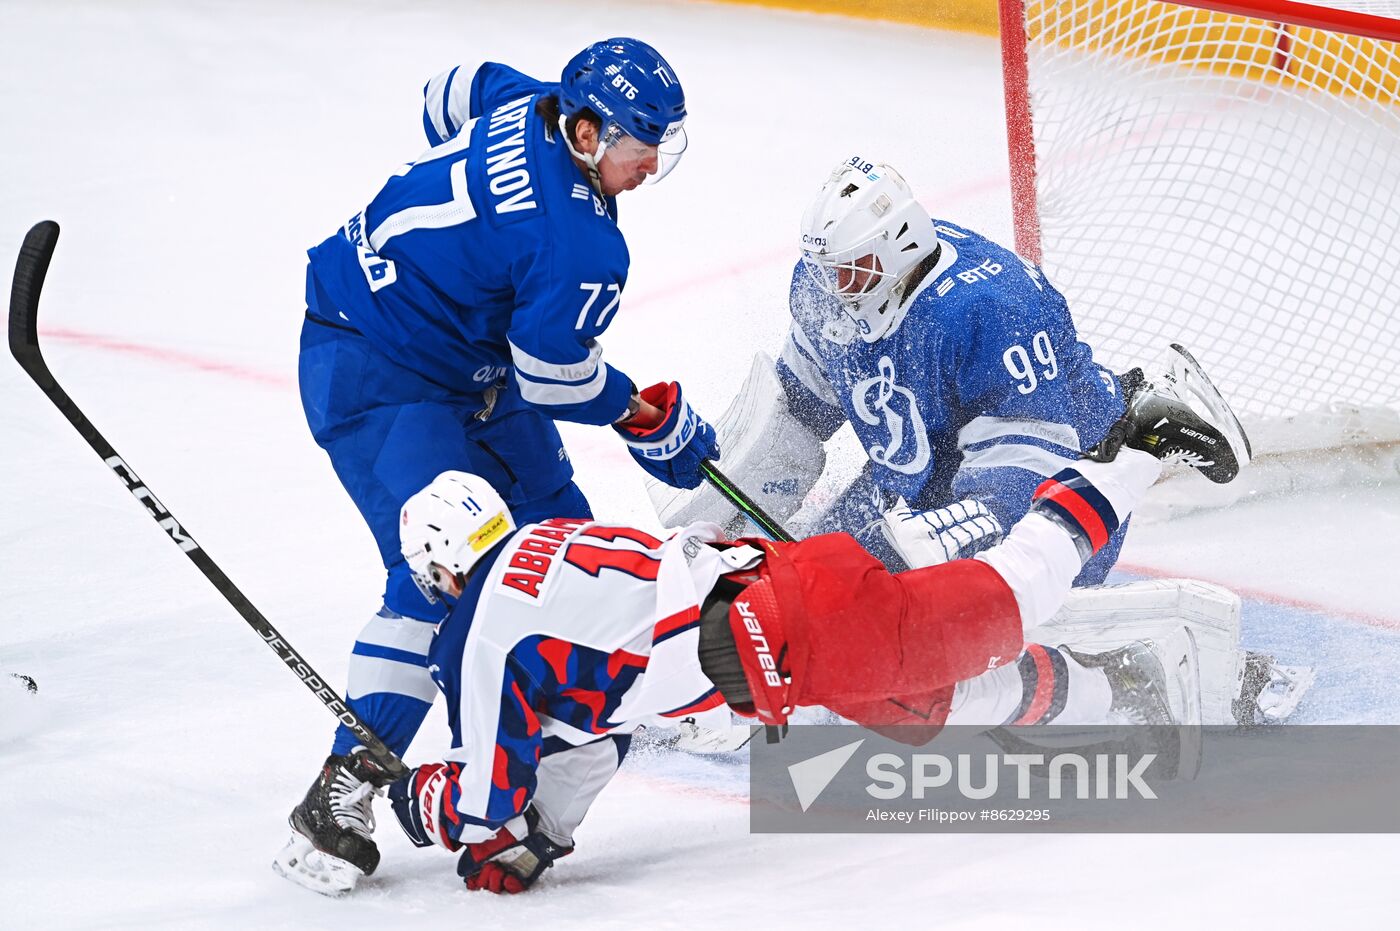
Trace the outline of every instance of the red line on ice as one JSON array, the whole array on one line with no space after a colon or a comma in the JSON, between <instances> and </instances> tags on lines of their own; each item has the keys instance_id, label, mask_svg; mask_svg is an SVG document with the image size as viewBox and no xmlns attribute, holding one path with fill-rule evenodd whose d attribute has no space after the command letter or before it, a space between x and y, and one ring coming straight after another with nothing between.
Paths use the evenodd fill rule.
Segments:
<instances>
[{"instance_id":1,"label":"red line on ice","mask_svg":"<svg viewBox=\"0 0 1400 931\"><path fill-rule=\"evenodd\" d=\"M45 328L41 331L45 338L90 348L139 357L177 367L225 375L242 381L253 382L280 388L293 388L297 385L294 378L175 349L162 348L135 343L98 334L62 328Z\"/></svg>"},{"instance_id":2,"label":"red line on ice","mask_svg":"<svg viewBox=\"0 0 1400 931\"><path fill-rule=\"evenodd\" d=\"M1361 611L1355 611L1252 587L1243 586L1230 582L1207 578L1193 572L1174 572L1147 566L1119 562L1115 567L1125 572L1155 578L1190 578L1227 588L1244 598L1290 607L1392 631L1400 631L1400 619Z\"/></svg>"}]
</instances>

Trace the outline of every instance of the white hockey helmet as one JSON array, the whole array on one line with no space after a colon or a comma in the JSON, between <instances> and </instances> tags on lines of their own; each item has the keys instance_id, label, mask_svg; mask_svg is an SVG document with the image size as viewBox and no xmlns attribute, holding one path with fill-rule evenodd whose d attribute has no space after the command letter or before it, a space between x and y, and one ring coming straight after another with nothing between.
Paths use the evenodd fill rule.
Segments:
<instances>
[{"instance_id":1,"label":"white hockey helmet","mask_svg":"<svg viewBox=\"0 0 1400 931\"><path fill-rule=\"evenodd\" d=\"M445 471L424 488L409 498L401 508L400 523L401 551L419 588L432 601L437 600L434 592L438 582L431 567L436 564L448 569L461 583L468 571L488 552L518 526L500 494L482 477L459 471Z\"/></svg>"},{"instance_id":2,"label":"white hockey helmet","mask_svg":"<svg viewBox=\"0 0 1400 931\"><path fill-rule=\"evenodd\" d=\"M908 309L902 279L936 248L938 241L930 216L915 199L908 184L894 168L856 156L838 164L802 218L801 242L803 265L818 288L837 299L866 342L874 342L897 328Z\"/></svg>"}]
</instances>

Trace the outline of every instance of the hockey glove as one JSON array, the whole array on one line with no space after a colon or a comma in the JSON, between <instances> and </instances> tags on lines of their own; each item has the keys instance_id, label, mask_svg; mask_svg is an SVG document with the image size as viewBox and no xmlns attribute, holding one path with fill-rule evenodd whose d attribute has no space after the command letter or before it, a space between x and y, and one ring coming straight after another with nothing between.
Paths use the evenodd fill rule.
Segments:
<instances>
[{"instance_id":1,"label":"hockey glove","mask_svg":"<svg viewBox=\"0 0 1400 931\"><path fill-rule=\"evenodd\" d=\"M444 805L450 804L453 793L453 784L460 769L458 764L431 763L414 768L408 775L392 783L388 789L391 805L401 827L416 847L427 847L436 844L454 852L463 846L450 833L443 817Z\"/></svg>"},{"instance_id":2,"label":"hockey glove","mask_svg":"<svg viewBox=\"0 0 1400 931\"><path fill-rule=\"evenodd\" d=\"M629 447L633 458L650 474L673 487L689 489L697 487L702 481L700 463L707 459L718 459L720 452L713 427L697 415L683 397L679 383L660 383L640 391L641 398L660 409L665 414L661 423L649 429L640 429L620 424L615 427Z\"/></svg>"},{"instance_id":3,"label":"hockey glove","mask_svg":"<svg viewBox=\"0 0 1400 931\"><path fill-rule=\"evenodd\" d=\"M468 889L474 891L485 890L499 894L516 894L528 889L554 861L572 852L573 848L557 844L537 830L538 818L531 808L523 815L512 819L487 841L465 845L458 863L458 874L462 876Z\"/></svg>"},{"instance_id":4,"label":"hockey glove","mask_svg":"<svg viewBox=\"0 0 1400 931\"><path fill-rule=\"evenodd\" d=\"M887 541L913 570L972 556L998 542L1002 537L1003 527L996 517L981 503L972 499L965 499L939 509L928 511L913 511L901 500L899 506L884 513L879 527Z\"/></svg>"}]
</instances>

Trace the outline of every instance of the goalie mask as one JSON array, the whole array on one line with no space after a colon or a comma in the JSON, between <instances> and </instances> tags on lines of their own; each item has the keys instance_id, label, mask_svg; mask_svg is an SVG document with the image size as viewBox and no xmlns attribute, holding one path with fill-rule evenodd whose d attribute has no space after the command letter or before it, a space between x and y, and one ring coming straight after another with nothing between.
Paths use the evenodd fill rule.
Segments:
<instances>
[{"instance_id":1,"label":"goalie mask","mask_svg":"<svg viewBox=\"0 0 1400 931\"><path fill-rule=\"evenodd\" d=\"M882 163L871 163L858 156L839 164L806 212L802 222L802 263L818 289L837 298L844 313L856 326L864 342L874 342L896 330L907 311L914 270L939 244L928 213L914 198L906 181L892 168Z\"/></svg>"},{"instance_id":2,"label":"goalie mask","mask_svg":"<svg viewBox=\"0 0 1400 931\"><path fill-rule=\"evenodd\" d=\"M401 510L400 521L401 551L419 588L431 603L437 601L436 591L442 581L436 565L449 570L460 585L474 565L497 544L505 539L517 526L505 502L484 478L465 472L445 471L406 501Z\"/></svg>"}]
</instances>

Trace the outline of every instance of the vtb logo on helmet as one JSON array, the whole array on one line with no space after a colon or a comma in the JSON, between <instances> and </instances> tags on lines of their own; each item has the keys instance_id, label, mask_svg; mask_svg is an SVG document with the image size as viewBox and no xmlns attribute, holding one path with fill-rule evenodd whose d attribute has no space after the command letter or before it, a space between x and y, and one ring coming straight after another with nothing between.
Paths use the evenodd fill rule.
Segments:
<instances>
[{"instance_id":1,"label":"vtb logo on helmet","mask_svg":"<svg viewBox=\"0 0 1400 931\"><path fill-rule=\"evenodd\" d=\"M906 313L915 281L904 281L939 245L932 221L900 174L890 166L855 156L839 163L803 216L801 233L803 266L816 286L839 300L843 311L857 326L864 340L871 343L894 331Z\"/></svg>"},{"instance_id":2,"label":"vtb logo on helmet","mask_svg":"<svg viewBox=\"0 0 1400 931\"><path fill-rule=\"evenodd\" d=\"M657 147L658 170L647 181L653 183L666 175L677 164L688 143L683 126L686 116L684 92L672 68L656 50L640 40L629 38L612 38L595 43L581 51L565 65L560 82L560 111L566 117L574 116L587 107L604 121L599 159L605 146L614 145L623 136L630 136L648 146Z\"/></svg>"},{"instance_id":3,"label":"vtb logo on helmet","mask_svg":"<svg viewBox=\"0 0 1400 931\"><path fill-rule=\"evenodd\" d=\"M401 510L400 528L401 550L416 584L430 602L435 602L439 579L433 566L442 566L461 582L474 565L498 543L505 539L517 526L504 501L485 479L466 472L446 471L406 501Z\"/></svg>"}]
</instances>

